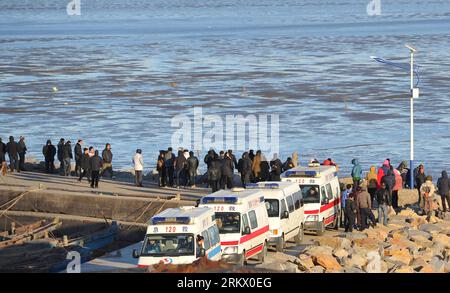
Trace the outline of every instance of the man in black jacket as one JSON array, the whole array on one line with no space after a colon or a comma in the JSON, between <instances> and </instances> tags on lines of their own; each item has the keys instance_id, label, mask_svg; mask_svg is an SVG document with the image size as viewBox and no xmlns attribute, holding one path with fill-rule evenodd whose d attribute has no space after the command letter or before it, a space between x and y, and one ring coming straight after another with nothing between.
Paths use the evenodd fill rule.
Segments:
<instances>
[{"instance_id":1,"label":"man in black jacket","mask_svg":"<svg viewBox=\"0 0 450 293\"><path fill-rule=\"evenodd\" d=\"M250 160L248 152L244 152L241 159L239 160L238 169L241 175L241 182L243 187L245 188L246 184L250 183L251 181L252 165L252 161Z\"/></svg>"},{"instance_id":2,"label":"man in black jacket","mask_svg":"<svg viewBox=\"0 0 450 293\"><path fill-rule=\"evenodd\" d=\"M167 183L169 187L173 187L174 166L175 160L175 156L172 151L174 150L170 146L165 154L165 158L164 165L166 169L166 177L167 175L166 183Z\"/></svg>"},{"instance_id":3,"label":"man in black jacket","mask_svg":"<svg viewBox=\"0 0 450 293\"><path fill-rule=\"evenodd\" d=\"M64 176L70 176L71 168L71 161L73 158L71 143L71 142L69 139L64 146L64 158L63 156L64 164Z\"/></svg>"},{"instance_id":4,"label":"man in black jacket","mask_svg":"<svg viewBox=\"0 0 450 293\"><path fill-rule=\"evenodd\" d=\"M380 223L380 225L382 220L383 220L383 225L387 227L388 215L389 208L391 205L391 197L388 188L385 183L386 182L381 182L381 188L376 191L375 196L376 199L378 204L378 223Z\"/></svg>"},{"instance_id":5,"label":"man in black jacket","mask_svg":"<svg viewBox=\"0 0 450 293\"><path fill-rule=\"evenodd\" d=\"M183 152L184 151L180 150L178 151L178 155L175 160L175 166L176 180L176 187L179 188L184 185L185 185L185 173L186 169L187 161L183 154Z\"/></svg>"},{"instance_id":6,"label":"man in black jacket","mask_svg":"<svg viewBox=\"0 0 450 293\"><path fill-rule=\"evenodd\" d=\"M19 143L15 142L13 135L9 137L9 141L6 145L6 152L8 153L10 164L10 169L13 173L15 168L18 172L20 172L18 158L18 144Z\"/></svg>"},{"instance_id":7,"label":"man in black jacket","mask_svg":"<svg viewBox=\"0 0 450 293\"><path fill-rule=\"evenodd\" d=\"M99 155L98 149L97 151L96 149L94 156L90 158L91 181L91 187L94 188L98 188L99 178L99 174L102 167L102 159Z\"/></svg>"},{"instance_id":8,"label":"man in black jacket","mask_svg":"<svg viewBox=\"0 0 450 293\"><path fill-rule=\"evenodd\" d=\"M450 196L449 192L450 188L450 181L448 177L448 175L446 171L442 171L442 176L438 179L437 184L438 192L441 197L443 209L444 214L447 210L447 205L448 205L450 209Z\"/></svg>"},{"instance_id":9,"label":"man in black jacket","mask_svg":"<svg viewBox=\"0 0 450 293\"><path fill-rule=\"evenodd\" d=\"M113 156L111 149L111 145L112 144L108 143L105 145L105 149L102 152L103 168L102 166L101 176L104 176L105 172L107 171L111 179L115 178L114 177L113 172L112 162Z\"/></svg>"},{"instance_id":10,"label":"man in black jacket","mask_svg":"<svg viewBox=\"0 0 450 293\"><path fill-rule=\"evenodd\" d=\"M88 148L84 148L83 151L84 152L82 155L80 163L80 167L82 171L80 173L78 181L80 181L81 183L82 178L87 175L90 167L90 163L89 150ZM88 180L89 184L90 183L90 179L89 176L87 176Z\"/></svg>"},{"instance_id":11,"label":"man in black jacket","mask_svg":"<svg viewBox=\"0 0 450 293\"><path fill-rule=\"evenodd\" d=\"M280 174L281 176L282 170L282 163L280 159L278 158L277 154L274 154L273 160L270 162L271 172L271 180L274 181L281 181Z\"/></svg>"},{"instance_id":12,"label":"man in black jacket","mask_svg":"<svg viewBox=\"0 0 450 293\"><path fill-rule=\"evenodd\" d=\"M353 228L355 223L355 217L357 209L356 204L354 200L354 195L353 193L348 196L348 197L345 202L345 209L344 213L345 219L345 232L353 232Z\"/></svg>"},{"instance_id":13,"label":"man in black jacket","mask_svg":"<svg viewBox=\"0 0 450 293\"><path fill-rule=\"evenodd\" d=\"M60 175L64 175L65 173L64 153L65 151L65 139L63 138L61 138L57 146L57 157L60 163Z\"/></svg>"},{"instance_id":14,"label":"man in black jacket","mask_svg":"<svg viewBox=\"0 0 450 293\"><path fill-rule=\"evenodd\" d=\"M80 138L77 142L77 143L74 148L75 160L75 174L76 176L80 176L81 174L81 162L83 154L82 146L83 144L83 140L81 139Z\"/></svg>"},{"instance_id":15,"label":"man in black jacket","mask_svg":"<svg viewBox=\"0 0 450 293\"><path fill-rule=\"evenodd\" d=\"M19 163L19 170L21 171L25 171L25 166L24 168L25 160L25 156L27 149L25 142L25 137L21 136L20 137L18 144Z\"/></svg>"},{"instance_id":16,"label":"man in black jacket","mask_svg":"<svg viewBox=\"0 0 450 293\"><path fill-rule=\"evenodd\" d=\"M194 152L192 151L189 152L190 157L187 160L187 167L189 178L189 183L191 187L191 188L195 188L197 169L199 165L199 161L197 157L194 156Z\"/></svg>"},{"instance_id":17,"label":"man in black jacket","mask_svg":"<svg viewBox=\"0 0 450 293\"><path fill-rule=\"evenodd\" d=\"M228 152L226 152L225 154L224 152L224 157L221 161L221 172L222 172L221 189L229 188L228 189L234 188L233 187L233 161Z\"/></svg>"},{"instance_id":18,"label":"man in black jacket","mask_svg":"<svg viewBox=\"0 0 450 293\"><path fill-rule=\"evenodd\" d=\"M212 189L212 192L216 192L220 189L221 173L221 160L220 160L218 155L216 153L214 157L212 160L210 160L208 171L208 179L209 185Z\"/></svg>"},{"instance_id":19,"label":"man in black jacket","mask_svg":"<svg viewBox=\"0 0 450 293\"><path fill-rule=\"evenodd\" d=\"M45 164L45 172L48 173L53 173L54 171L54 158L56 154L56 149L54 145L52 145L51 140L47 140L46 146L45 144L42 151L42 152L44 156Z\"/></svg>"},{"instance_id":20,"label":"man in black jacket","mask_svg":"<svg viewBox=\"0 0 450 293\"><path fill-rule=\"evenodd\" d=\"M2 176L6 175L7 168L6 157L6 144L3 143L1 137L0 140L0 168Z\"/></svg>"}]
</instances>

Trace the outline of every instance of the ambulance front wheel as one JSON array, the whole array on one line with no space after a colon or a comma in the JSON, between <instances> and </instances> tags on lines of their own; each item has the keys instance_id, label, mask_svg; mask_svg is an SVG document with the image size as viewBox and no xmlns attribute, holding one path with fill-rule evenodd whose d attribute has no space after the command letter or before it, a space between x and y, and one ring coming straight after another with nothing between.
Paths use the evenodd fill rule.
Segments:
<instances>
[{"instance_id":1,"label":"ambulance front wheel","mask_svg":"<svg viewBox=\"0 0 450 293\"><path fill-rule=\"evenodd\" d=\"M319 225L317 232L317 234L318 236L322 236L325 232L325 226L323 220L322 220Z\"/></svg>"},{"instance_id":2,"label":"ambulance front wheel","mask_svg":"<svg viewBox=\"0 0 450 293\"><path fill-rule=\"evenodd\" d=\"M276 250L279 252L284 252L285 242L284 237L284 233L282 236L278 238L276 245Z\"/></svg>"}]
</instances>

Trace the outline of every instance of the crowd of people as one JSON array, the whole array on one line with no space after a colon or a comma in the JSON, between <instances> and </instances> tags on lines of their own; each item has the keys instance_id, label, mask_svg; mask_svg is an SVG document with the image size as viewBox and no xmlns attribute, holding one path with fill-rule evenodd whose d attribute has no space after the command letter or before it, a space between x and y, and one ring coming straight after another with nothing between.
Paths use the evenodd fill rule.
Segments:
<instances>
[{"instance_id":1,"label":"crowd of people","mask_svg":"<svg viewBox=\"0 0 450 293\"><path fill-rule=\"evenodd\" d=\"M417 203L422 213L427 215L427 222L434 215L441 218L447 210L447 206L450 206L450 181L446 171L442 171L441 177L437 181L437 186L434 185L431 175L426 176L424 165L420 165L413 170L414 186L408 183L410 176L410 171L407 166L407 162L402 162L397 168L393 168L390 159L386 159L378 169L374 166L371 166L369 171L364 178L361 165L357 159L352 159L353 166L351 174L353 180L353 184L348 184L342 194L341 203L344 214L344 218L343 225L346 231L351 232L356 228L360 230L366 229L370 225L375 227L377 223L387 225L389 212L391 208L397 213L399 210L399 190L406 187L413 187L417 189L418 195ZM372 210L375 207L378 211L378 219L376 220ZM366 181L366 187L361 186L363 179Z\"/></svg>"}]
</instances>

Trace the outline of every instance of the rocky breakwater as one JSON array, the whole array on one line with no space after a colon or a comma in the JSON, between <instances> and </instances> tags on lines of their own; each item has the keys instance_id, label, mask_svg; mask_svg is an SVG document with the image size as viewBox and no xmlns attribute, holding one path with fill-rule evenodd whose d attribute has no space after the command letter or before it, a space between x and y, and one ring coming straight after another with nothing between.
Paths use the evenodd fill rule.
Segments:
<instances>
[{"instance_id":1,"label":"rocky breakwater","mask_svg":"<svg viewBox=\"0 0 450 293\"><path fill-rule=\"evenodd\" d=\"M315 244L308 246L297 258L288 261L298 267L298 272L317 273L327 272L334 273L342 273L346 272L355 273L373 272L390 273L450 273L450 216L443 220L433 217L429 223L425 220L425 216L420 216L409 208L402 211L397 215L391 216L388 226L378 225L374 228L367 229L362 232L344 233L336 233L315 238Z\"/></svg>"}]
</instances>

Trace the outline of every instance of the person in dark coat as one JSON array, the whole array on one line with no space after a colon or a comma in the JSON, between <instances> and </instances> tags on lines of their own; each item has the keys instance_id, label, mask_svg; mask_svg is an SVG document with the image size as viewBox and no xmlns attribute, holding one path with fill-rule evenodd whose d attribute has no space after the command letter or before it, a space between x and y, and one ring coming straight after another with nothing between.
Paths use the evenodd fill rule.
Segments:
<instances>
[{"instance_id":1,"label":"person in dark coat","mask_svg":"<svg viewBox=\"0 0 450 293\"><path fill-rule=\"evenodd\" d=\"M105 149L102 152L103 168L102 166L101 176L103 177L106 171L109 175L111 179L114 179L113 167L112 165L113 155L111 149L111 145L112 144L108 143L105 145Z\"/></svg>"},{"instance_id":2,"label":"person in dark coat","mask_svg":"<svg viewBox=\"0 0 450 293\"><path fill-rule=\"evenodd\" d=\"M221 174L222 172L221 189L229 188L228 189L234 188L233 187L233 161L228 152L226 152L225 154L224 152L224 157L221 161Z\"/></svg>"},{"instance_id":3,"label":"person in dark coat","mask_svg":"<svg viewBox=\"0 0 450 293\"><path fill-rule=\"evenodd\" d=\"M210 166L208 169L208 179L209 185L212 189L212 192L217 192L220 188L220 183L222 175L221 172L221 161L216 153L214 157L210 162Z\"/></svg>"},{"instance_id":4,"label":"person in dark coat","mask_svg":"<svg viewBox=\"0 0 450 293\"><path fill-rule=\"evenodd\" d=\"M60 163L60 174L63 175L65 174L65 164L64 160L65 144L65 139L63 138L61 138L57 146L57 157Z\"/></svg>"},{"instance_id":5,"label":"person in dark coat","mask_svg":"<svg viewBox=\"0 0 450 293\"><path fill-rule=\"evenodd\" d=\"M9 137L9 141L6 145L6 152L8 153L10 164L10 169L13 173L15 168L18 172L20 172L18 158L18 144L19 143L15 142L13 135Z\"/></svg>"},{"instance_id":6,"label":"person in dark coat","mask_svg":"<svg viewBox=\"0 0 450 293\"><path fill-rule=\"evenodd\" d=\"M80 181L84 178L83 177L87 176L88 181L90 184L90 179L88 175L89 174L90 164L89 148L84 148L83 151L83 153L80 160L80 171L78 181L82 182Z\"/></svg>"},{"instance_id":7,"label":"person in dark coat","mask_svg":"<svg viewBox=\"0 0 450 293\"><path fill-rule=\"evenodd\" d=\"M197 157L195 156L193 151L190 151L189 154L190 155L188 159L187 160L187 167L189 182L191 188L195 188L197 170L199 165L199 161Z\"/></svg>"},{"instance_id":8,"label":"person in dark coat","mask_svg":"<svg viewBox=\"0 0 450 293\"><path fill-rule=\"evenodd\" d=\"M77 143L74 148L75 160L76 165L75 166L75 174L76 176L80 176L81 174L81 162L83 155L83 148L82 150L83 140L81 139L80 138L77 142Z\"/></svg>"},{"instance_id":9,"label":"person in dark coat","mask_svg":"<svg viewBox=\"0 0 450 293\"><path fill-rule=\"evenodd\" d=\"M385 182L381 182L381 188L376 191L375 196L376 199L378 204L378 223L383 223L384 226L387 226L389 207L391 206L392 198L387 186L386 186Z\"/></svg>"},{"instance_id":10,"label":"person in dark coat","mask_svg":"<svg viewBox=\"0 0 450 293\"><path fill-rule=\"evenodd\" d=\"M90 158L90 163L89 167L91 171L91 187L94 188L98 188L99 178L100 171L102 167L102 159L99 155L98 149L97 151L96 149L94 156Z\"/></svg>"},{"instance_id":11,"label":"person in dark coat","mask_svg":"<svg viewBox=\"0 0 450 293\"><path fill-rule=\"evenodd\" d=\"M249 150L249 157L251 161L253 161L255 156L254 151L255 150Z\"/></svg>"},{"instance_id":12,"label":"person in dark coat","mask_svg":"<svg viewBox=\"0 0 450 293\"><path fill-rule=\"evenodd\" d=\"M178 151L178 155L175 160L175 166L176 182L176 187L179 188L185 184L185 171L187 163L187 161L183 154L183 152L184 151L180 150Z\"/></svg>"},{"instance_id":13,"label":"person in dark coat","mask_svg":"<svg viewBox=\"0 0 450 293\"><path fill-rule=\"evenodd\" d=\"M416 187L418 191L418 203L420 206L421 196L422 198L420 189L422 185L423 184L424 184L426 180L426 177L423 165L419 165L415 171L415 181Z\"/></svg>"},{"instance_id":14,"label":"person in dark coat","mask_svg":"<svg viewBox=\"0 0 450 293\"><path fill-rule=\"evenodd\" d=\"M5 176L7 171L6 154L6 144L2 142L2 140L0 137L0 168L2 176Z\"/></svg>"},{"instance_id":15,"label":"person in dark coat","mask_svg":"<svg viewBox=\"0 0 450 293\"><path fill-rule=\"evenodd\" d=\"M52 145L51 140L47 140L46 146L45 144L43 147L42 152L44 156L45 164L45 172L50 174L54 173L54 160L56 153L56 149L54 145Z\"/></svg>"},{"instance_id":16,"label":"person in dark coat","mask_svg":"<svg viewBox=\"0 0 450 293\"><path fill-rule=\"evenodd\" d=\"M294 164L291 157L288 157L286 161L283 164L283 172L291 169L294 168Z\"/></svg>"},{"instance_id":17,"label":"person in dark coat","mask_svg":"<svg viewBox=\"0 0 450 293\"><path fill-rule=\"evenodd\" d=\"M450 181L448 177L448 175L446 171L442 171L441 176L438 180L437 183L438 192L441 197L443 209L444 214L447 210L447 205L450 209L450 193L449 195L450 189Z\"/></svg>"},{"instance_id":18,"label":"person in dark coat","mask_svg":"<svg viewBox=\"0 0 450 293\"><path fill-rule=\"evenodd\" d=\"M70 176L71 168L71 160L73 159L73 155L72 151L71 142L69 139L64 146L64 154L63 158L64 162L64 176Z\"/></svg>"},{"instance_id":19,"label":"person in dark coat","mask_svg":"<svg viewBox=\"0 0 450 293\"><path fill-rule=\"evenodd\" d=\"M388 192L390 197L392 196L392 191L395 184L395 175L393 171L393 167L391 165L389 168L383 177L382 176L381 183L385 183L385 187Z\"/></svg>"},{"instance_id":20,"label":"person in dark coat","mask_svg":"<svg viewBox=\"0 0 450 293\"><path fill-rule=\"evenodd\" d=\"M227 152L233 163L233 174L234 172L235 167L237 170L237 167L238 163L236 158L234 154L233 154L231 149L227 151Z\"/></svg>"},{"instance_id":21,"label":"person in dark coat","mask_svg":"<svg viewBox=\"0 0 450 293\"><path fill-rule=\"evenodd\" d=\"M25 138L26 137L20 136L18 144L19 163L19 170L21 171L25 171L25 157L27 149L25 142Z\"/></svg>"},{"instance_id":22,"label":"person in dark coat","mask_svg":"<svg viewBox=\"0 0 450 293\"><path fill-rule=\"evenodd\" d=\"M251 181L252 167L252 162L249 157L249 153L248 152L244 152L241 159L239 161L238 165L238 169L241 175L241 182L243 187L245 188L246 184L250 183Z\"/></svg>"},{"instance_id":23,"label":"person in dark coat","mask_svg":"<svg viewBox=\"0 0 450 293\"><path fill-rule=\"evenodd\" d=\"M270 179L270 167L269 162L266 158L260 151L257 152L261 153L261 160L260 164L261 170L261 181L269 181Z\"/></svg>"},{"instance_id":24,"label":"person in dark coat","mask_svg":"<svg viewBox=\"0 0 450 293\"><path fill-rule=\"evenodd\" d=\"M157 161L156 168L158 172L159 180L159 187L165 187L166 185L166 169L164 163L165 165L165 150L161 150L160 149L159 154Z\"/></svg>"},{"instance_id":25,"label":"person in dark coat","mask_svg":"<svg viewBox=\"0 0 450 293\"><path fill-rule=\"evenodd\" d=\"M277 154L274 154L273 160L270 162L271 172L270 171L271 176L270 176L272 181L281 181L280 174L281 176L282 170L282 163L280 159L278 158Z\"/></svg>"},{"instance_id":26,"label":"person in dark coat","mask_svg":"<svg viewBox=\"0 0 450 293\"><path fill-rule=\"evenodd\" d=\"M166 173L167 177L166 182L167 183L169 187L173 187L174 171L175 156L172 151L172 147L169 147L166 153L165 154L165 160L164 164L166 169Z\"/></svg>"},{"instance_id":27,"label":"person in dark coat","mask_svg":"<svg viewBox=\"0 0 450 293\"><path fill-rule=\"evenodd\" d=\"M355 223L355 218L357 210L357 208L356 204L354 200L354 195L352 192L347 198L345 202L345 207L344 211L345 221L344 219L345 227L345 232L353 232L353 230Z\"/></svg>"}]
</instances>

